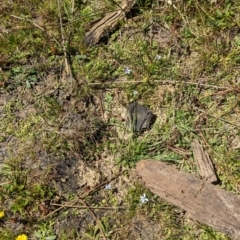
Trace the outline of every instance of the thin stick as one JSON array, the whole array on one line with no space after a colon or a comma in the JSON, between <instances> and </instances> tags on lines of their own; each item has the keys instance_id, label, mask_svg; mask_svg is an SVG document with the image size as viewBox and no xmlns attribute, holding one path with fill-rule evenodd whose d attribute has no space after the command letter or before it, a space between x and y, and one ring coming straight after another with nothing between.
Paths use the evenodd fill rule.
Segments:
<instances>
[{"instance_id":1,"label":"thin stick","mask_svg":"<svg viewBox=\"0 0 240 240\"><path fill-rule=\"evenodd\" d=\"M72 205L76 203L81 199L83 199L92 193L96 191L101 187L106 185L108 183L112 181L118 177L127 170L124 170L120 172L113 177L109 180L107 180L99 184L92 189L87 192L81 196L78 197L72 200L65 205L63 205L51 212L45 216L42 217L37 220L40 221L41 221L49 217L50 216L51 216L58 212L64 208L66 208L66 205Z\"/></svg>"},{"instance_id":2,"label":"thin stick","mask_svg":"<svg viewBox=\"0 0 240 240\"><path fill-rule=\"evenodd\" d=\"M72 7L71 12L73 16L75 5L75 0L72 0Z\"/></svg>"},{"instance_id":3,"label":"thin stick","mask_svg":"<svg viewBox=\"0 0 240 240\"><path fill-rule=\"evenodd\" d=\"M200 86L208 88L222 89L226 90L230 90L230 88L226 87L219 86L213 85L204 84L200 83L190 82L189 81L185 82L172 80L153 80L153 82L158 83L165 85L173 84L180 85L182 84L187 85L191 85ZM143 83L147 81L141 80L131 80L129 81L119 81L107 82L89 83L89 85L97 85L114 84L122 84L139 83Z\"/></svg>"},{"instance_id":4,"label":"thin stick","mask_svg":"<svg viewBox=\"0 0 240 240\"><path fill-rule=\"evenodd\" d=\"M0 186L2 186L10 183L12 181L8 181L6 182L0 183Z\"/></svg>"},{"instance_id":5,"label":"thin stick","mask_svg":"<svg viewBox=\"0 0 240 240\"><path fill-rule=\"evenodd\" d=\"M105 240L107 240L106 236L104 232L104 229L102 229L102 225L99 219L98 219L93 211L94 210L90 210L92 209L83 201L85 200L79 199L85 206L91 214L93 217L94 218L95 218L97 224L102 235Z\"/></svg>"},{"instance_id":6,"label":"thin stick","mask_svg":"<svg viewBox=\"0 0 240 240\"><path fill-rule=\"evenodd\" d=\"M200 112L205 114L217 120L219 120L226 123L231 125L238 129L239 127L235 124L228 121L220 117L216 117L212 115L207 112L196 107L193 108Z\"/></svg>"},{"instance_id":7,"label":"thin stick","mask_svg":"<svg viewBox=\"0 0 240 240\"><path fill-rule=\"evenodd\" d=\"M64 57L65 65L67 76L69 76L72 84L73 84L73 78L71 68L69 62L68 55L66 47L67 43L64 35L63 23L62 21L61 8L59 0L57 1L58 3L59 18L60 24L61 35L62 41L62 45L64 53Z\"/></svg>"},{"instance_id":8,"label":"thin stick","mask_svg":"<svg viewBox=\"0 0 240 240\"><path fill-rule=\"evenodd\" d=\"M64 205L60 204L52 203L49 205L58 206L72 208L86 209L90 208L88 209L98 209L111 210L126 209L125 207L96 207L88 206L84 205L84 206L75 205L63 204Z\"/></svg>"},{"instance_id":9,"label":"thin stick","mask_svg":"<svg viewBox=\"0 0 240 240\"><path fill-rule=\"evenodd\" d=\"M25 20L31 23L35 26L43 31L46 31L44 29L33 21L26 18L21 17L14 15L10 15L10 16L18 19Z\"/></svg>"},{"instance_id":10,"label":"thin stick","mask_svg":"<svg viewBox=\"0 0 240 240\"><path fill-rule=\"evenodd\" d=\"M45 216L42 217L37 220L40 221L41 221L49 217L50 216L54 215L56 213L62 209L66 207L64 206L62 206L58 208L51 212ZM79 200L77 199L73 199L73 200L69 202L69 204L73 204L77 202Z\"/></svg>"}]
</instances>

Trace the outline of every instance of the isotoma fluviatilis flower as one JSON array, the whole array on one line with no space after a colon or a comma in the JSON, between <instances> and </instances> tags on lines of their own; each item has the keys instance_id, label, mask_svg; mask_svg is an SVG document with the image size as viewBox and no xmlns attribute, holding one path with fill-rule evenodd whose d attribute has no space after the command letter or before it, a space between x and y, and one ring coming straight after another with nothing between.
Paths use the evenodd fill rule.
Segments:
<instances>
[{"instance_id":1,"label":"isotoma fluviatilis flower","mask_svg":"<svg viewBox=\"0 0 240 240\"><path fill-rule=\"evenodd\" d=\"M156 55L155 59L158 60L159 60L163 57L162 56L158 54L159 55Z\"/></svg>"},{"instance_id":2,"label":"isotoma fluviatilis flower","mask_svg":"<svg viewBox=\"0 0 240 240\"><path fill-rule=\"evenodd\" d=\"M105 190L110 190L111 188L111 184L107 184L104 189Z\"/></svg>"},{"instance_id":3,"label":"isotoma fluviatilis flower","mask_svg":"<svg viewBox=\"0 0 240 240\"><path fill-rule=\"evenodd\" d=\"M141 197L140 195L140 202L143 203L147 203L149 200L146 196L145 192Z\"/></svg>"},{"instance_id":4,"label":"isotoma fluviatilis flower","mask_svg":"<svg viewBox=\"0 0 240 240\"><path fill-rule=\"evenodd\" d=\"M134 90L133 93L134 96L138 95L138 91Z\"/></svg>"},{"instance_id":5,"label":"isotoma fluviatilis flower","mask_svg":"<svg viewBox=\"0 0 240 240\"><path fill-rule=\"evenodd\" d=\"M125 73L126 74L130 74L132 70L128 67L126 67L124 71Z\"/></svg>"}]
</instances>

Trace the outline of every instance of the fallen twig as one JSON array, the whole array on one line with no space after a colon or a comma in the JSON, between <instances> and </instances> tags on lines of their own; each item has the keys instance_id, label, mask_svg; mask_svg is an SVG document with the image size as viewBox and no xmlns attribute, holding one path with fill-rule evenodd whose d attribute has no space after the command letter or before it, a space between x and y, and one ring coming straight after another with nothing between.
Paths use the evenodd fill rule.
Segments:
<instances>
[{"instance_id":1,"label":"fallen twig","mask_svg":"<svg viewBox=\"0 0 240 240\"><path fill-rule=\"evenodd\" d=\"M77 205L61 204L52 203L49 205L58 206L72 208L86 209L90 208L88 209L99 209L110 210L125 209L125 207L99 207L85 206L87 205L81 206Z\"/></svg>"},{"instance_id":2,"label":"fallen twig","mask_svg":"<svg viewBox=\"0 0 240 240\"><path fill-rule=\"evenodd\" d=\"M18 19L25 20L31 23L38 28L43 31L45 31L45 29L44 29L36 23L33 21L23 17L21 17L14 15L10 15L10 16Z\"/></svg>"},{"instance_id":3,"label":"fallen twig","mask_svg":"<svg viewBox=\"0 0 240 240\"><path fill-rule=\"evenodd\" d=\"M199 86L207 88L221 89L226 90L231 90L227 87L223 87L221 86L211 85L198 83L186 81L167 80L152 80L152 82L161 84L166 85L172 84L175 85L195 85L199 87ZM143 80L126 80L120 81L116 80L114 81L109 82L105 82L87 83L90 85L98 85L115 84L129 84L143 83L147 81Z\"/></svg>"}]
</instances>

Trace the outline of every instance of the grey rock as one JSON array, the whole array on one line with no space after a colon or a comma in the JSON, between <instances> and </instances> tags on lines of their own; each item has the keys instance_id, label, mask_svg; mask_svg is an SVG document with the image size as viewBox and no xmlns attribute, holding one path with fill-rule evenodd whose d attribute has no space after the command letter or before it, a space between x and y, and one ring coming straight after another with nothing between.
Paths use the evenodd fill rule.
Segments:
<instances>
[{"instance_id":1,"label":"grey rock","mask_svg":"<svg viewBox=\"0 0 240 240\"><path fill-rule=\"evenodd\" d=\"M126 123L128 128L135 132L140 131L142 131L150 128L153 123L154 123L156 119L156 115L153 114L151 110L148 109L140 104L136 102L131 102L127 107L127 111L128 117L127 123Z\"/></svg>"}]
</instances>

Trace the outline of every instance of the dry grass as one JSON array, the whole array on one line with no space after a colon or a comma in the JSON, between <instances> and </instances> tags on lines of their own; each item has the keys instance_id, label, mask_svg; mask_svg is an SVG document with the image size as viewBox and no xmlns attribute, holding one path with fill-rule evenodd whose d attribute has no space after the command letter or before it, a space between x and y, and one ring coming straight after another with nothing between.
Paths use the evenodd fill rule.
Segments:
<instances>
[{"instance_id":1,"label":"dry grass","mask_svg":"<svg viewBox=\"0 0 240 240\"><path fill-rule=\"evenodd\" d=\"M0 177L0 211L4 211L5 215L0 221L0 239L13 239L19 234L25 233L32 239L119 239L165 239L229 239L220 233L193 221L186 213L158 198L136 183L136 179L131 177L131 169L139 159L151 158L171 163L186 171L196 174L196 164L193 159L191 145L193 139L198 138L207 150L214 163L223 188L239 194L239 166L238 162L240 145L239 132L239 57L240 49L239 28L239 3L230 1L188 1L171 4L163 1L139 1L126 20L121 22L118 29L111 33L106 44L101 43L95 46L88 47L83 44L84 34L90 27L92 22L115 8L114 1L105 1L100 5L94 1L56 1L40 2L23 0L15 4L5 2L1 5L0 42L1 62L0 75L0 168L2 173ZM122 113L129 102L135 100L148 107L157 115L157 119L151 130L137 134L129 133L125 127ZM146 204L139 204L139 197L145 192L150 201ZM81 206L86 204L86 209L59 207L55 204ZM111 183L111 190L104 190L105 185ZM127 67L132 71L129 75L124 72ZM109 207L109 212L100 207Z\"/></svg>"}]
</instances>

